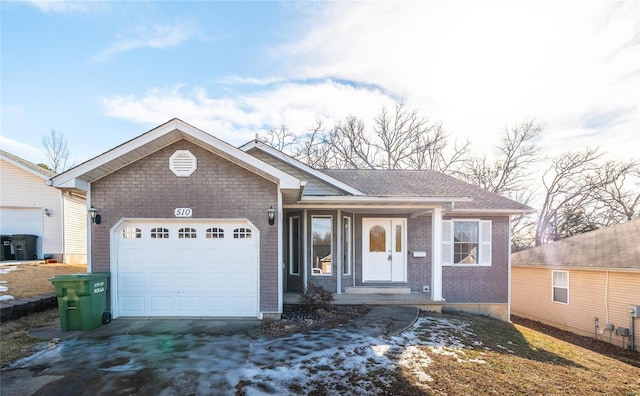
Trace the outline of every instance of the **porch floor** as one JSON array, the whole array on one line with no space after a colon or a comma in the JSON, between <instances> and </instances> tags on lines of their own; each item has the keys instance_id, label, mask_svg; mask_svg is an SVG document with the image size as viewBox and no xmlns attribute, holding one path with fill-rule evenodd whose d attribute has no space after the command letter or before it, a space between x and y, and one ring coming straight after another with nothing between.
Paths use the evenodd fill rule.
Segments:
<instances>
[{"instance_id":1,"label":"porch floor","mask_svg":"<svg viewBox=\"0 0 640 396\"><path fill-rule=\"evenodd\" d=\"M404 294L346 294L334 294L334 299L333 304L338 305L407 305L418 306L422 309L427 309L427 306L431 306L431 310L437 309L444 304L441 302L435 302L431 300L429 295L420 293ZM283 296L283 300L284 304L297 304L300 296L298 293L292 293L286 292Z\"/></svg>"}]
</instances>

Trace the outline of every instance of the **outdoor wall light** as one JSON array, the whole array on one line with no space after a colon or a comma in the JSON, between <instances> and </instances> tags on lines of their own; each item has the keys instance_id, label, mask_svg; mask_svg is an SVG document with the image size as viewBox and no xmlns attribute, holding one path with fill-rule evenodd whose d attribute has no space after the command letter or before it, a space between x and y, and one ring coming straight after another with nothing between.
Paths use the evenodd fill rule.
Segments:
<instances>
[{"instance_id":1,"label":"outdoor wall light","mask_svg":"<svg viewBox=\"0 0 640 396\"><path fill-rule=\"evenodd\" d=\"M267 211L268 215L269 225L274 225L275 220L275 216L276 210L271 206Z\"/></svg>"},{"instance_id":2,"label":"outdoor wall light","mask_svg":"<svg viewBox=\"0 0 640 396\"><path fill-rule=\"evenodd\" d=\"M51 217L52 215L52 213L50 209L46 208L44 208L44 213L47 217Z\"/></svg>"},{"instance_id":3,"label":"outdoor wall light","mask_svg":"<svg viewBox=\"0 0 640 396\"><path fill-rule=\"evenodd\" d=\"M92 206L88 209L88 210L90 214L92 222L92 223L99 224L101 223L101 216L97 213L97 209Z\"/></svg>"}]
</instances>

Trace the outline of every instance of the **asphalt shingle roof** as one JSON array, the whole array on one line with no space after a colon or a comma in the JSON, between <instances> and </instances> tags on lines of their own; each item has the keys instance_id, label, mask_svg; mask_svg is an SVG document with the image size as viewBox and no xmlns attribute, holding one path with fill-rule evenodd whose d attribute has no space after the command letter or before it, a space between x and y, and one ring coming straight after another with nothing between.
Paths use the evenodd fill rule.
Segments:
<instances>
[{"instance_id":1,"label":"asphalt shingle roof","mask_svg":"<svg viewBox=\"0 0 640 396\"><path fill-rule=\"evenodd\" d=\"M57 175L55 172L51 171L21 158L5 151L0 149L0 154L13 161L31 169L39 173L48 178L51 178Z\"/></svg>"},{"instance_id":2,"label":"asphalt shingle roof","mask_svg":"<svg viewBox=\"0 0 640 396\"><path fill-rule=\"evenodd\" d=\"M512 265L549 266L596 268L619 268L640 269L640 218L625 223L598 230L593 231L550 243L545 245L514 253L512 257Z\"/></svg>"},{"instance_id":3,"label":"asphalt shingle roof","mask_svg":"<svg viewBox=\"0 0 640 396\"><path fill-rule=\"evenodd\" d=\"M467 197L472 198L473 202L463 203L456 203L456 209L508 210L519 211L531 211L530 207L510 199L506 198L437 171L427 170L381 170L359 169L357 170L320 170L325 174L355 188L369 196L382 197Z\"/></svg>"}]
</instances>

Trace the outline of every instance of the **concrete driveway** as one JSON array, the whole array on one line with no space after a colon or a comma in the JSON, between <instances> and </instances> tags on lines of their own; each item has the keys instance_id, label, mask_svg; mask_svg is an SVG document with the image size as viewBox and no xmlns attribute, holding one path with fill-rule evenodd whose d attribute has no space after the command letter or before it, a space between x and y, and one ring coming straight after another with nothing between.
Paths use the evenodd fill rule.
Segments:
<instances>
[{"instance_id":1,"label":"concrete driveway","mask_svg":"<svg viewBox=\"0 0 640 396\"><path fill-rule=\"evenodd\" d=\"M377 307L364 316L336 329L313 331L307 334L296 334L276 339L257 336L260 322L256 320L217 320L201 319L169 320L147 319L116 319L109 324L88 332L60 332L57 323L33 330L32 335L53 340L42 345L42 350L0 371L0 394L5 395L218 395L249 394L299 394L300 378L307 378L311 375L323 375L324 370L330 369L336 374L347 375L349 370L356 374L366 367L366 362L388 365L383 356L376 352L375 345L386 344L385 337L412 325L419 314L416 307ZM336 367L335 362L348 362L347 367Z\"/></svg>"}]
</instances>

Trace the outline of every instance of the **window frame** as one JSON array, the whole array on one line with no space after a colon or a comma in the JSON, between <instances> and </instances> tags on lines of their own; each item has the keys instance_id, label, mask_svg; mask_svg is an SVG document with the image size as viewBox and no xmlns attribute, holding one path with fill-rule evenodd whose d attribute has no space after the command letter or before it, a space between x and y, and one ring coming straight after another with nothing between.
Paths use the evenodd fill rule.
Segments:
<instances>
[{"instance_id":1,"label":"window frame","mask_svg":"<svg viewBox=\"0 0 640 396\"><path fill-rule=\"evenodd\" d=\"M470 267L488 267L492 266L493 241L492 230L493 225L491 220L486 220L475 218L455 218L451 219L442 220L442 226L441 261L443 266ZM478 224L478 243L477 263L454 263L455 253L455 223L474 222Z\"/></svg>"},{"instance_id":2,"label":"window frame","mask_svg":"<svg viewBox=\"0 0 640 396\"><path fill-rule=\"evenodd\" d=\"M352 221L351 217L347 216L343 216L342 222L341 226L343 227L342 232L342 250L343 248L342 256L343 260L342 265L342 275L347 276L351 275L352 262L353 242L353 234ZM345 229L345 219L349 228Z\"/></svg>"},{"instance_id":3,"label":"window frame","mask_svg":"<svg viewBox=\"0 0 640 396\"><path fill-rule=\"evenodd\" d=\"M570 281L570 276L569 271L565 270L551 270L551 298L552 302L565 305L569 305L569 299L570 295L569 291ZM566 274L566 286L556 285L555 280L556 280L555 273L561 273ZM556 289L562 289L566 290L566 301L556 300L556 296L555 293Z\"/></svg>"},{"instance_id":4,"label":"window frame","mask_svg":"<svg viewBox=\"0 0 640 396\"><path fill-rule=\"evenodd\" d=\"M334 275L333 270L334 259L333 254L333 245L334 243L333 238L334 234L333 229L333 215L311 215L311 230L310 234L311 240L311 258L310 262L311 268L311 272L310 270L312 276L320 276L329 277ZM330 223L330 246L329 255L332 256L331 263L331 273L314 273L314 262L315 252L313 240L314 236L314 219L329 219Z\"/></svg>"},{"instance_id":5,"label":"window frame","mask_svg":"<svg viewBox=\"0 0 640 396\"><path fill-rule=\"evenodd\" d=\"M225 231L222 227L216 226L212 226L205 229L205 239L224 239L225 237Z\"/></svg>"},{"instance_id":6,"label":"window frame","mask_svg":"<svg viewBox=\"0 0 640 396\"><path fill-rule=\"evenodd\" d=\"M289 272L288 270L289 275L296 276L300 276L301 254L301 243L300 239L301 235L301 227L300 216L291 216L289 219L289 258L288 262ZM294 253L293 248L295 242L298 246L297 263L297 273L294 269L293 262L294 264ZM294 230L293 223L294 218L297 220L297 238L294 242L293 228Z\"/></svg>"},{"instance_id":7,"label":"window frame","mask_svg":"<svg viewBox=\"0 0 640 396\"><path fill-rule=\"evenodd\" d=\"M198 230L197 229L190 226L185 226L181 228L179 228L177 233L178 239L197 239Z\"/></svg>"}]
</instances>

